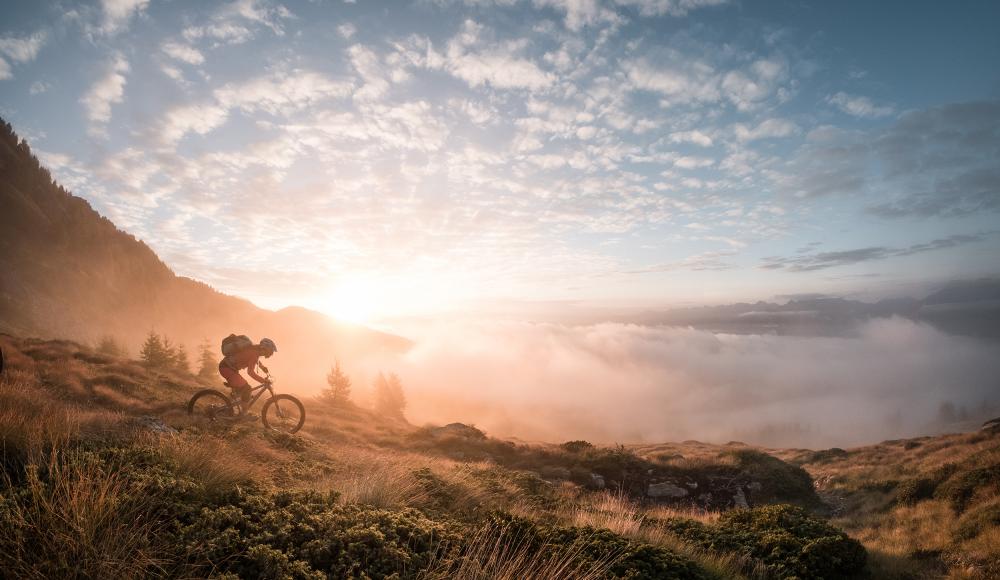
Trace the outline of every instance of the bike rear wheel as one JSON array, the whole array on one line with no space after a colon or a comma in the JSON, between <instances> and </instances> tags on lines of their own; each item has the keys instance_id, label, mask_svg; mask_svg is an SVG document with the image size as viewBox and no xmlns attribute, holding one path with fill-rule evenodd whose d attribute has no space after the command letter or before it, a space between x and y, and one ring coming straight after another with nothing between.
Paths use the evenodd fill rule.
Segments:
<instances>
[{"instance_id":1,"label":"bike rear wheel","mask_svg":"<svg viewBox=\"0 0 1000 580\"><path fill-rule=\"evenodd\" d=\"M280 394L272 397L265 404L262 411L262 420L265 426L275 431L290 434L297 432L303 426L305 419L305 410L303 404L293 396L285 394Z\"/></svg>"},{"instance_id":2,"label":"bike rear wheel","mask_svg":"<svg viewBox=\"0 0 1000 580\"><path fill-rule=\"evenodd\" d=\"M236 407L232 400L224 394L213 389L206 389L196 393L190 400L187 407L188 414L196 418L213 422L220 420L233 419L236 415Z\"/></svg>"}]
</instances>

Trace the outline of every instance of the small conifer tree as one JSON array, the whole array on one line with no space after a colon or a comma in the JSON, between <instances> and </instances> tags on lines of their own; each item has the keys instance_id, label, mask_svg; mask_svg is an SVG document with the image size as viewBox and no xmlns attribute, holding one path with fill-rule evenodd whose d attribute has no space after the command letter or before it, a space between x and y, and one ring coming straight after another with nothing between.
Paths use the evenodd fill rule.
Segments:
<instances>
[{"instance_id":1,"label":"small conifer tree","mask_svg":"<svg viewBox=\"0 0 1000 580\"><path fill-rule=\"evenodd\" d=\"M120 343L111 335L105 335L100 340L97 347L97 352L104 355L114 357L124 357L127 353L125 347Z\"/></svg>"},{"instance_id":2,"label":"small conifer tree","mask_svg":"<svg viewBox=\"0 0 1000 580\"><path fill-rule=\"evenodd\" d=\"M405 419L403 414L407 404L402 385L401 380L398 375L391 372L387 378L381 371L376 378L374 386L375 404L375 410L382 415L398 419Z\"/></svg>"},{"instance_id":3,"label":"small conifer tree","mask_svg":"<svg viewBox=\"0 0 1000 580\"><path fill-rule=\"evenodd\" d=\"M151 330L148 335L140 350L140 357L146 366L156 369L162 369L170 366L172 359L169 344L158 334Z\"/></svg>"},{"instance_id":4,"label":"small conifer tree","mask_svg":"<svg viewBox=\"0 0 1000 580\"><path fill-rule=\"evenodd\" d=\"M349 402L350 398L352 383L350 377L343 372L338 358L335 362L327 376L328 388L323 391L323 396L329 401L335 404L343 404Z\"/></svg>"},{"instance_id":5,"label":"small conifer tree","mask_svg":"<svg viewBox=\"0 0 1000 580\"><path fill-rule=\"evenodd\" d=\"M176 369L185 373L190 373L190 360L186 349L183 344L179 344L173 353L172 359L173 365Z\"/></svg>"},{"instance_id":6,"label":"small conifer tree","mask_svg":"<svg viewBox=\"0 0 1000 580\"><path fill-rule=\"evenodd\" d=\"M212 349L211 344L206 337L199 347L199 369L197 374L198 378L207 381L214 379L217 375L218 362Z\"/></svg>"}]
</instances>

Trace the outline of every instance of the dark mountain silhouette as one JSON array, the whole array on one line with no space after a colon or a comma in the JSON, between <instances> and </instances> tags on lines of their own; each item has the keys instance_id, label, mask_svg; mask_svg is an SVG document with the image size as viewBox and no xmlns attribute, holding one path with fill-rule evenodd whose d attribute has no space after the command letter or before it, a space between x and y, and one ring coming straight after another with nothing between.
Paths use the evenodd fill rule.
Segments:
<instances>
[{"instance_id":1,"label":"dark mountain silhouette","mask_svg":"<svg viewBox=\"0 0 1000 580\"><path fill-rule=\"evenodd\" d=\"M133 351L151 329L191 348L207 337L215 343L231 331L246 333L255 338L268 335L279 344L280 355L273 366L297 371L314 370L319 384L335 355L345 362L354 357L400 352L410 345L405 339L355 325L340 323L322 314L302 308L288 308L275 312L257 307L248 301L221 293L203 283L175 275L148 246L122 230L93 210L89 204L54 182L48 170L41 166L25 141L19 140L9 123L0 123L0 331L27 336L68 338L92 343L108 334L130 345Z\"/></svg>"},{"instance_id":2,"label":"dark mountain silhouette","mask_svg":"<svg viewBox=\"0 0 1000 580\"><path fill-rule=\"evenodd\" d=\"M761 302L643 312L633 322L693 327L719 332L746 334L768 333L802 336L845 336L856 331L859 323L872 319L896 316L927 323L947 333L1000 340L1000 279L985 278L974 280L954 281L921 300L907 297L887 299L870 303L834 297L814 296L790 300L784 304Z\"/></svg>"}]
</instances>

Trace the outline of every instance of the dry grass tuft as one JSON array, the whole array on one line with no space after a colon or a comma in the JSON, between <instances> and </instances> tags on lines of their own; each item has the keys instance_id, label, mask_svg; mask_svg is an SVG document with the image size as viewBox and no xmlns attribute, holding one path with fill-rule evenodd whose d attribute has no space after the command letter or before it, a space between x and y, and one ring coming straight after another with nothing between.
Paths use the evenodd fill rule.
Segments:
<instances>
[{"instance_id":1,"label":"dry grass tuft","mask_svg":"<svg viewBox=\"0 0 1000 580\"><path fill-rule=\"evenodd\" d=\"M114 472L85 461L79 457L64 456L53 450L45 460L28 465L26 482L17 501L6 501L0 514L0 543L13 549L0 552L0 563L5 576L16 578L51 578L72 569L79 578L142 578L156 572L160 564L154 546L155 530L142 498L127 494L125 482Z\"/></svg>"},{"instance_id":2,"label":"dry grass tuft","mask_svg":"<svg viewBox=\"0 0 1000 580\"><path fill-rule=\"evenodd\" d=\"M619 558L621 554L610 554L601 560L584 563L580 558L584 542L578 541L568 545L546 546L546 550L540 550L508 527L489 525L478 530L472 538L462 556L449 561L436 562L418 576L421 580L518 580L526 579L545 580L594 580L605 578L609 570Z\"/></svg>"},{"instance_id":3,"label":"dry grass tuft","mask_svg":"<svg viewBox=\"0 0 1000 580\"><path fill-rule=\"evenodd\" d=\"M208 493L222 493L230 490L239 485L263 479L264 469L247 459L237 443L230 442L211 436L177 436L158 438L160 450L175 464L178 475L185 476L203 484Z\"/></svg>"}]
</instances>

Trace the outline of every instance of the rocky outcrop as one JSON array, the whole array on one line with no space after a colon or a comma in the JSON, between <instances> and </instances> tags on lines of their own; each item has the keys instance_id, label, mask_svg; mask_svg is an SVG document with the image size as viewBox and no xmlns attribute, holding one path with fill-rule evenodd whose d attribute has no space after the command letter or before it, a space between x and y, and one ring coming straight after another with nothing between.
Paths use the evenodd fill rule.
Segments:
<instances>
[{"instance_id":1,"label":"rocky outcrop","mask_svg":"<svg viewBox=\"0 0 1000 580\"><path fill-rule=\"evenodd\" d=\"M682 498L689 495L688 490L668 481L656 483L650 483L647 490L647 496L653 498Z\"/></svg>"},{"instance_id":2,"label":"rocky outcrop","mask_svg":"<svg viewBox=\"0 0 1000 580\"><path fill-rule=\"evenodd\" d=\"M161 418L146 415L135 418L133 422L139 428L150 432L165 435L174 435L178 433L178 430L171 426L166 424Z\"/></svg>"}]
</instances>

